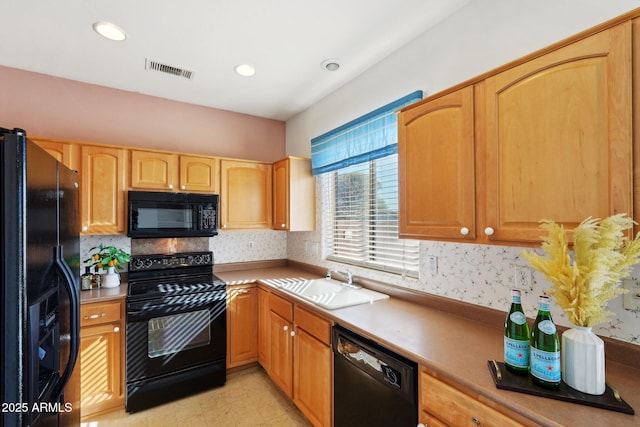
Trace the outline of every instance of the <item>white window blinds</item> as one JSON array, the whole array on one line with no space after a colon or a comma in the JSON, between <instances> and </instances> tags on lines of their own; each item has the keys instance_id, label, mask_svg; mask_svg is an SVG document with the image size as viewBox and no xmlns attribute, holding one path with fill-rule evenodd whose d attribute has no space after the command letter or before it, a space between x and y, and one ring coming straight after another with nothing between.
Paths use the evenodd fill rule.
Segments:
<instances>
[{"instance_id":1,"label":"white window blinds","mask_svg":"<svg viewBox=\"0 0 640 427\"><path fill-rule=\"evenodd\" d=\"M333 260L396 273L417 276L419 267L419 242L412 240L398 239L398 186L397 153L371 161L343 168L323 175L323 192L326 196L325 203L331 207L331 219L325 222L324 232L329 250L329 259Z\"/></svg>"}]
</instances>

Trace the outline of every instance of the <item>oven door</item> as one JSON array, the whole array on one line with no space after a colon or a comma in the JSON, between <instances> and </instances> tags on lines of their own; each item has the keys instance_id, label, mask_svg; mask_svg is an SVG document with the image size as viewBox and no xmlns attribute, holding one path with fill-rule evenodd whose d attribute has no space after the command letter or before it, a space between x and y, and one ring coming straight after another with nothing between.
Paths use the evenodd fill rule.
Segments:
<instances>
[{"instance_id":1,"label":"oven door","mask_svg":"<svg viewBox=\"0 0 640 427\"><path fill-rule=\"evenodd\" d=\"M168 297L151 300L127 303L126 363L127 373L127 382L149 378L209 363L226 358L226 292L217 292Z\"/></svg>"}]
</instances>

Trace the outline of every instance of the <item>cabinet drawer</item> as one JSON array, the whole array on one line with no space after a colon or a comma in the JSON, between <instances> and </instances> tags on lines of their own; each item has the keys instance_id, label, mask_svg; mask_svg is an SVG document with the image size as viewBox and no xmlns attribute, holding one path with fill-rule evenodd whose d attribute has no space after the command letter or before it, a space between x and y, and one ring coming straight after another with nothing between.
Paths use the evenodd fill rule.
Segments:
<instances>
[{"instance_id":1,"label":"cabinet drawer","mask_svg":"<svg viewBox=\"0 0 640 427\"><path fill-rule=\"evenodd\" d=\"M487 426L515 427L523 425L505 415L476 400L470 396L438 380L423 371L420 378L420 409L434 415L446 423L453 426L474 426L478 425Z\"/></svg>"},{"instance_id":2,"label":"cabinet drawer","mask_svg":"<svg viewBox=\"0 0 640 427\"><path fill-rule=\"evenodd\" d=\"M331 339L330 330L331 326L330 322L317 315L310 312L296 305L294 311L295 324L320 341L328 345L331 345Z\"/></svg>"},{"instance_id":3,"label":"cabinet drawer","mask_svg":"<svg viewBox=\"0 0 640 427\"><path fill-rule=\"evenodd\" d=\"M108 302L85 304L81 305L80 310L80 314L81 326L85 326L116 321L121 321L121 301L110 301Z\"/></svg>"},{"instance_id":4,"label":"cabinet drawer","mask_svg":"<svg viewBox=\"0 0 640 427\"><path fill-rule=\"evenodd\" d=\"M269 305L271 310L287 321L292 322L293 320L293 304L283 298L271 293L269 296Z\"/></svg>"}]
</instances>

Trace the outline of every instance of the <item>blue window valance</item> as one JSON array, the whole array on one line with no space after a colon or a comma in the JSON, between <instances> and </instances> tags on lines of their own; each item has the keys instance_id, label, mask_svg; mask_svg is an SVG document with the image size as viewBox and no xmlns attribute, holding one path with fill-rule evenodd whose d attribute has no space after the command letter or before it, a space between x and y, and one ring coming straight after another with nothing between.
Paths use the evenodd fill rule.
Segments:
<instances>
[{"instance_id":1,"label":"blue window valance","mask_svg":"<svg viewBox=\"0 0 640 427\"><path fill-rule=\"evenodd\" d=\"M312 173L315 175L366 162L392 154L397 153L397 118L396 111L404 106L422 99L423 91L416 91L408 95L384 106L311 140Z\"/></svg>"}]
</instances>

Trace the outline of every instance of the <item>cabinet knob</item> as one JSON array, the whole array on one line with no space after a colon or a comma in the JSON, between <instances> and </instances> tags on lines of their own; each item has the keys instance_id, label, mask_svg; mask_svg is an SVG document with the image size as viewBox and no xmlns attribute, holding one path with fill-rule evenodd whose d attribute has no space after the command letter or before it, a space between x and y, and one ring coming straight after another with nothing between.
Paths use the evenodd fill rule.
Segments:
<instances>
[{"instance_id":1,"label":"cabinet knob","mask_svg":"<svg viewBox=\"0 0 640 427\"><path fill-rule=\"evenodd\" d=\"M284 331L288 331L289 329L289 328L286 324L283 328Z\"/></svg>"},{"instance_id":2,"label":"cabinet knob","mask_svg":"<svg viewBox=\"0 0 640 427\"><path fill-rule=\"evenodd\" d=\"M487 227L484 229L484 233L488 236L490 236L494 234L495 230L491 227Z\"/></svg>"},{"instance_id":3,"label":"cabinet knob","mask_svg":"<svg viewBox=\"0 0 640 427\"><path fill-rule=\"evenodd\" d=\"M296 333L294 332L296 331L291 331L290 334L291 337L294 337Z\"/></svg>"},{"instance_id":4,"label":"cabinet knob","mask_svg":"<svg viewBox=\"0 0 640 427\"><path fill-rule=\"evenodd\" d=\"M116 327L118 326L114 327L113 331L114 333L118 333L120 331L120 327Z\"/></svg>"},{"instance_id":5,"label":"cabinet knob","mask_svg":"<svg viewBox=\"0 0 640 427\"><path fill-rule=\"evenodd\" d=\"M460 233L465 236L468 235L470 231L468 227L463 227L460 229Z\"/></svg>"},{"instance_id":6,"label":"cabinet knob","mask_svg":"<svg viewBox=\"0 0 640 427\"><path fill-rule=\"evenodd\" d=\"M281 224L281 227L284 228L286 227L286 224L282 223L284 224Z\"/></svg>"},{"instance_id":7,"label":"cabinet knob","mask_svg":"<svg viewBox=\"0 0 640 427\"><path fill-rule=\"evenodd\" d=\"M83 226L82 229L82 231L87 231L88 229L88 227L87 226Z\"/></svg>"},{"instance_id":8,"label":"cabinet knob","mask_svg":"<svg viewBox=\"0 0 640 427\"><path fill-rule=\"evenodd\" d=\"M173 189L173 184L169 184L168 187L169 189Z\"/></svg>"},{"instance_id":9,"label":"cabinet knob","mask_svg":"<svg viewBox=\"0 0 640 427\"><path fill-rule=\"evenodd\" d=\"M185 190L186 188L185 184L184 186L183 184L181 187L182 190Z\"/></svg>"},{"instance_id":10,"label":"cabinet knob","mask_svg":"<svg viewBox=\"0 0 640 427\"><path fill-rule=\"evenodd\" d=\"M423 423L420 423L416 426L419 427L427 427L427 424Z\"/></svg>"},{"instance_id":11,"label":"cabinet knob","mask_svg":"<svg viewBox=\"0 0 640 427\"><path fill-rule=\"evenodd\" d=\"M476 417L472 417L472 422L474 422L476 426L481 426L481 424L480 420Z\"/></svg>"}]
</instances>

